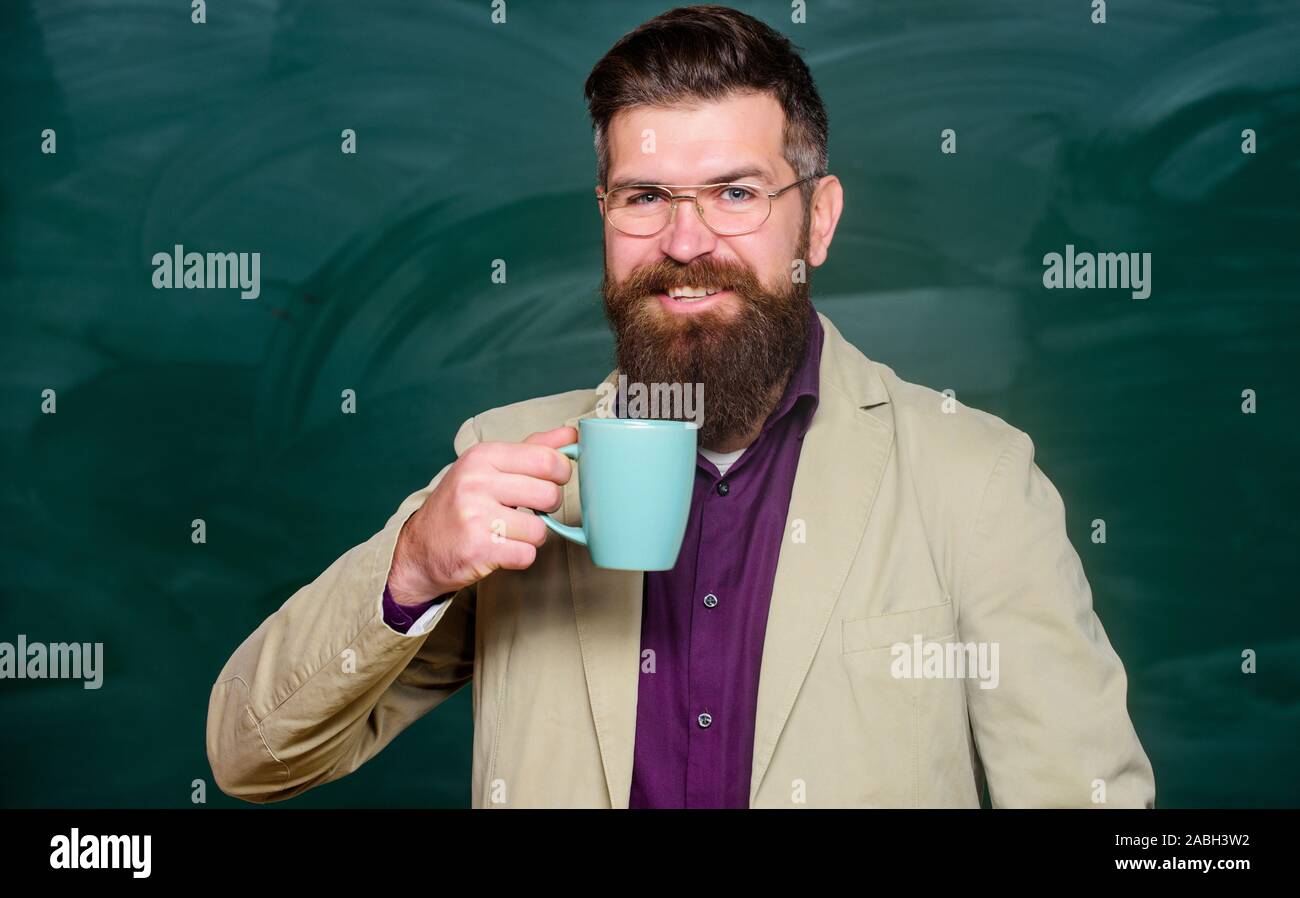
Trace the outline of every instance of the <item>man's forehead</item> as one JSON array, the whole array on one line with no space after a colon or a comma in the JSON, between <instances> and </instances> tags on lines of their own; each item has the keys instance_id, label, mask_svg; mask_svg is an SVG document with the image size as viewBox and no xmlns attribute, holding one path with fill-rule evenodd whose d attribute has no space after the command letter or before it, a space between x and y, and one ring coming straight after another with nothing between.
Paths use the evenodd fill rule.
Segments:
<instances>
[{"instance_id":1,"label":"man's forehead","mask_svg":"<svg viewBox=\"0 0 1300 898\"><path fill-rule=\"evenodd\" d=\"M636 106L617 112L609 127L610 170L609 189L625 183L709 183L744 179L774 182L779 179L783 159L784 115L778 102L769 94L750 94L677 106Z\"/></svg>"}]
</instances>

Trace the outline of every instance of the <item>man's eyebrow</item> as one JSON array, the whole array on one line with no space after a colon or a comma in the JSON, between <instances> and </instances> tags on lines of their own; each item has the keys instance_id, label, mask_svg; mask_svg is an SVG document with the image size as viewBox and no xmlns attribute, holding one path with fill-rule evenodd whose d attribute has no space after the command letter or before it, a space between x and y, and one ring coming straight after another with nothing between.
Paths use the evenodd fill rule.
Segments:
<instances>
[{"instance_id":1,"label":"man's eyebrow","mask_svg":"<svg viewBox=\"0 0 1300 898\"><path fill-rule=\"evenodd\" d=\"M731 183L753 178L761 178L769 182L773 180L767 171L762 168L750 166L722 173L709 179L699 182L705 184L712 184ZM626 186L656 184L655 180L646 178L625 177L612 182L608 189L612 191Z\"/></svg>"}]
</instances>

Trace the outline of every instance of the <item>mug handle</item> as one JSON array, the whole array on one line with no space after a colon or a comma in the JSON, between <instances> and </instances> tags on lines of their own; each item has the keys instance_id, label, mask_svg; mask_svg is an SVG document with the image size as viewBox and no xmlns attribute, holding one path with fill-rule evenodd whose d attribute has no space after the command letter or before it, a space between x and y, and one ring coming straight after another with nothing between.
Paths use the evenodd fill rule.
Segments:
<instances>
[{"instance_id":1,"label":"mug handle","mask_svg":"<svg viewBox=\"0 0 1300 898\"><path fill-rule=\"evenodd\" d=\"M588 543L586 534L582 528L564 524L552 518L550 514L539 512L535 512L549 529L563 537L585 547ZM581 450L579 443L573 443L560 448L558 451L575 461L579 458Z\"/></svg>"}]
</instances>

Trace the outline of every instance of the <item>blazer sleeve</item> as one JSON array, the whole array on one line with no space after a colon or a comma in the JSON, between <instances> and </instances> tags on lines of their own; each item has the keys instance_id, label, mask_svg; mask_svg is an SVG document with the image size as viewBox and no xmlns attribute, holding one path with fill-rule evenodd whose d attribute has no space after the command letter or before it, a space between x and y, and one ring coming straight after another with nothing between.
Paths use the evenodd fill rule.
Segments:
<instances>
[{"instance_id":1,"label":"blazer sleeve","mask_svg":"<svg viewBox=\"0 0 1300 898\"><path fill-rule=\"evenodd\" d=\"M1034 445L1027 435L1017 430L993 467L976 520L970 557L958 591L958 631L963 642L997 646L998 674L995 686L971 677L965 685L972 730L995 807L1154 807L1154 773L1126 710L1127 673L1093 610L1091 591L1080 560L1066 533L1064 505L1058 492L1034 462Z\"/></svg>"},{"instance_id":2,"label":"blazer sleeve","mask_svg":"<svg viewBox=\"0 0 1300 898\"><path fill-rule=\"evenodd\" d=\"M380 531L336 560L312 582L298 590L245 639L220 672L210 694L206 732L206 751L217 784L227 795L258 803L282 800L346 775L374 756L407 726L446 700L473 677L476 588L468 585L438 607L428 628L417 636L397 632L383 620L382 599L400 529L451 468L449 463L428 485L407 497ZM461 426L453 443L458 457L482 438L472 417Z\"/></svg>"}]
</instances>

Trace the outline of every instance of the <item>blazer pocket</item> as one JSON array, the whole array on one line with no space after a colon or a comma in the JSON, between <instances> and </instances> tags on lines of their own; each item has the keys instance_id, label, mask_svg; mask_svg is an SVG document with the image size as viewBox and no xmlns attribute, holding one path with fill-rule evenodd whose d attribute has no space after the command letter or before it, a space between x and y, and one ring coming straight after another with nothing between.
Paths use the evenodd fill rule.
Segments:
<instances>
[{"instance_id":1,"label":"blazer pocket","mask_svg":"<svg viewBox=\"0 0 1300 898\"><path fill-rule=\"evenodd\" d=\"M842 630L842 653L847 654L890 647L897 643L911 643L918 633L924 641L949 638L955 634L955 621L951 601L936 605L843 621Z\"/></svg>"}]
</instances>

